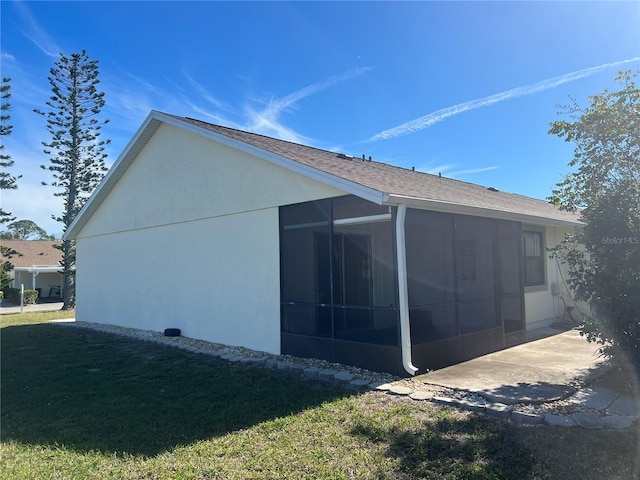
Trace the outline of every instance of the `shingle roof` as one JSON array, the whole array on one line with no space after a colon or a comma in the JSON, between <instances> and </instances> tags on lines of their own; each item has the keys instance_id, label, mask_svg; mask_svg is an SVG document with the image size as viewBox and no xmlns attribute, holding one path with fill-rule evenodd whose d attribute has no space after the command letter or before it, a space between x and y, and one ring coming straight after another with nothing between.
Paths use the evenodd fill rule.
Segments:
<instances>
[{"instance_id":1,"label":"shingle roof","mask_svg":"<svg viewBox=\"0 0 640 480\"><path fill-rule=\"evenodd\" d=\"M62 256L62 252L54 247L54 245L59 245L61 242L49 241L5 240L1 240L0 243L3 247L7 247L18 252L18 255L14 255L10 258L2 257L2 261L8 261L16 267L51 266L59 267Z\"/></svg>"},{"instance_id":2,"label":"shingle roof","mask_svg":"<svg viewBox=\"0 0 640 480\"><path fill-rule=\"evenodd\" d=\"M562 211L549 202L516 194L499 191L480 185L403 168L383 163L350 156L217 125L190 118L167 115L174 118L254 146L302 164L392 196L439 202L450 204L555 220L562 222L578 223L579 216L572 212Z\"/></svg>"}]
</instances>

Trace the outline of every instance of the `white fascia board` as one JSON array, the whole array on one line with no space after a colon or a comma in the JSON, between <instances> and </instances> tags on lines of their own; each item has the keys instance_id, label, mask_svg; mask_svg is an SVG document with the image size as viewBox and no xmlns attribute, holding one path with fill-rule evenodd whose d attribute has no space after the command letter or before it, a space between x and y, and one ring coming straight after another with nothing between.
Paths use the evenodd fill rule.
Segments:
<instances>
[{"instance_id":1,"label":"white fascia board","mask_svg":"<svg viewBox=\"0 0 640 480\"><path fill-rule=\"evenodd\" d=\"M264 149L218 133L213 131L158 112L156 117L165 123L186 130L224 145L251 155L314 180L318 181L336 189L341 190L380 205L384 204L388 200L388 195L379 191L356 183L287 158Z\"/></svg>"},{"instance_id":2,"label":"white fascia board","mask_svg":"<svg viewBox=\"0 0 640 480\"><path fill-rule=\"evenodd\" d=\"M447 213L453 213L499 219L516 221L540 225L567 227L580 227L584 223L577 221L570 221L504 211L481 207L463 205L451 202L413 197L392 194L388 196L388 204L393 205L398 205L403 203L412 208L442 212Z\"/></svg>"},{"instance_id":3,"label":"white fascia board","mask_svg":"<svg viewBox=\"0 0 640 480\"><path fill-rule=\"evenodd\" d=\"M60 266L34 266L30 267L14 267L14 271L33 273L37 272L40 273L55 273L59 272L63 268Z\"/></svg>"},{"instance_id":4,"label":"white fascia board","mask_svg":"<svg viewBox=\"0 0 640 480\"><path fill-rule=\"evenodd\" d=\"M144 147L148 141L160 125L159 112L153 111L150 113L108 171L62 237L63 240L73 240L115 185L124 174L135 158Z\"/></svg>"}]
</instances>

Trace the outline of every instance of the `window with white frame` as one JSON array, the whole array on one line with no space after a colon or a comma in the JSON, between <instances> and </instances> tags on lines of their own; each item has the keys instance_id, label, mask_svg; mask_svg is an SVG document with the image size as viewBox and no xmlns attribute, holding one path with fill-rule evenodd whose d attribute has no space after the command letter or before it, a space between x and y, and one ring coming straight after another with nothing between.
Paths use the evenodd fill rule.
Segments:
<instances>
[{"instance_id":1,"label":"window with white frame","mask_svg":"<svg viewBox=\"0 0 640 480\"><path fill-rule=\"evenodd\" d=\"M539 231L523 231L523 248L524 270L524 282L525 286L545 285L544 259L544 251L543 232Z\"/></svg>"}]
</instances>

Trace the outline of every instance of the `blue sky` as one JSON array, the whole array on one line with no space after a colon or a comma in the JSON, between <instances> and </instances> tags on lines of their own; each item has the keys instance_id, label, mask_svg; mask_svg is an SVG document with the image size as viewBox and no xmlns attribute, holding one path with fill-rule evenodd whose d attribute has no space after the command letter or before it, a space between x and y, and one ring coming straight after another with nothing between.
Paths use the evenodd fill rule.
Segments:
<instances>
[{"instance_id":1,"label":"blue sky","mask_svg":"<svg viewBox=\"0 0 640 480\"><path fill-rule=\"evenodd\" d=\"M63 227L49 218L63 209L52 188L39 185L51 178L38 165L49 163L39 143L48 139L43 119L32 111L43 107L50 94L49 71L62 52L68 55L85 49L91 58L99 60L101 85L107 103L102 115L111 121L103 130L103 137L111 139L108 164L113 163L151 109L173 113L358 156L365 154L377 160L543 199L569 169L573 146L547 134L549 123L558 118L558 104L567 104L570 94L584 105L588 96L615 87L616 70L640 70L640 2L290 2L13 2L1 1L1 76L12 78L12 135L4 141L15 162L12 172L22 175L17 192L2 192L2 206L21 219L31 219L51 233L60 233Z\"/></svg>"}]
</instances>

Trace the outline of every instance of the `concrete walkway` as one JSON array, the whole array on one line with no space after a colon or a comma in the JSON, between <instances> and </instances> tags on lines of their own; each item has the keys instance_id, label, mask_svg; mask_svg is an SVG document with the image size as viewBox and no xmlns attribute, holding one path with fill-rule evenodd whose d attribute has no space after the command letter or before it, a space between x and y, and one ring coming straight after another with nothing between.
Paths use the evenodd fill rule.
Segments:
<instances>
[{"instance_id":1,"label":"concrete walkway","mask_svg":"<svg viewBox=\"0 0 640 480\"><path fill-rule=\"evenodd\" d=\"M541 403L562 399L575 392L577 385L587 382L607 371L608 365L597 353L597 346L589 343L574 329L523 344L416 377L416 381L479 394L489 400L506 404L531 403Z\"/></svg>"},{"instance_id":2,"label":"concrete walkway","mask_svg":"<svg viewBox=\"0 0 640 480\"><path fill-rule=\"evenodd\" d=\"M575 330L558 333L551 328L548 332L537 332L533 334L544 337L546 333L553 335L416 377L415 381L425 384L448 388L458 393L450 397L434 398L439 403L510 419L518 423L543 424L551 426L580 427L589 429L610 428L616 429L631 427L640 417L640 395L638 391L626 396L591 382L611 369L610 364L597 354L597 346L589 343Z\"/></svg>"}]
</instances>

